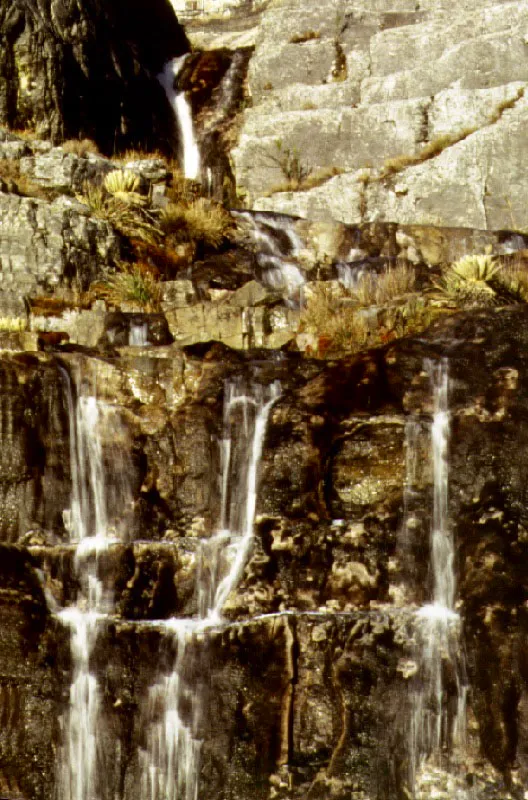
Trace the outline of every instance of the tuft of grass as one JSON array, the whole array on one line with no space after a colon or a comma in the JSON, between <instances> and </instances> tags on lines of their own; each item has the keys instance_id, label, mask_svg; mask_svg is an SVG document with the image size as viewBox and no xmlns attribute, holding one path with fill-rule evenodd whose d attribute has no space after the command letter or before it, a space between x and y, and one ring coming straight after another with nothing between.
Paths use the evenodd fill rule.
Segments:
<instances>
[{"instance_id":1,"label":"tuft of grass","mask_svg":"<svg viewBox=\"0 0 528 800\"><path fill-rule=\"evenodd\" d=\"M294 35L289 39L289 43L294 44L299 44L314 40L317 40L321 38L321 34L313 30L308 30L298 34Z\"/></svg>"},{"instance_id":2,"label":"tuft of grass","mask_svg":"<svg viewBox=\"0 0 528 800\"><path fill-rule=\"evenodd\" d=\"M92 140L88 138L83 139L70 139L65 141L62 145L64 152L73 154L79 157L85 157L91 154L94 155L100 155L100 152L96 143Z\"/></svg>"},{"instance_id":3,"label":"tuft of grass","mask_svg":"<svg viewBox=\"0 0 528 800\"><path fill-rule=\"evenodd\" d=\"M462 141L478 129L474 127L468 127L456 134L445 134L440 136L426 144L419 153L412 155L402 155L387 159L384 164L380 177L382 178L399 173L408 167L418 165L439 155L446 149Z\"/></svg>"},{"instance_id":4,"label":"tuft of grass","mask_svg":"<svg viewBox=\"0 0 528 800\"><path fill-rule=\"evenodd\" d=\"M416 277L414 269L406 263L400 263L393 267L389 267L380 274L372 273L367 273L359 279L357 287L351 292L356 305L364 307L389 305L400 298L413 292L415 287Z\"/></svg>"},{"instance_id":5,"label":"tuft of grass","mask_svg":"<svg viewBox=\"0 0 528 800\"><path fill-rule=\"evenodd\" d=\"M330 355L340 352L358 352L369 345L370 333L368 322L364 316L360 316L349 306L342 306L342 299L328 284L320 283L313 288L301 313L301 326L317 334L318 340L318 350L320 355Z\"/></svg>"},{"instance_id":6,"label":"tuft of grass","mask_svg":"<svg viewBox=\"0 0 528 800\"><path fill-rule=\"evenodd\" d=\"M85 184L83 194L78 198L90 207L94 215L108 222L129 239L138 239L155 244L159 242L162 237L162 232L159 227L156 219L144 205L144 199L135 192L118 191L114 194L109 194L105 187L98 186L91 184ZM141 202L136 202L136 198L140 198Z\"/></svg>"},{"instance_id":7,"label":"tuft of grass","mask_svg":"<svg viewBox=\"0 0 528 800\"><path fill-rule=\"evenodd\" d=\"M300 191L307 191L322 185L333 178L344 173L346 171L339 167L334 166L330 167L325 167L317 170L305 177L300 184L295 181L287 181L273 185L267 194L268 195L281 192Z\"/></svg>"},{"instance_id":8,"label":"tuft of grass","mask_svg":"<svg viewBox=\"0 0 528 800\"><path fill-rule=\"evenodd\" d=\"M182 202L169 204L162 214L161 226L163 231L177 241L183 241L200 242L210 247L217 248L227 239L233 227L233 221L231 216L223 207L204 198L198 198L187 204Z\"/></svg>"},{"instance_id":9,"label":"tuft of grass","mask_svg":"<svg viewBox=\"0 0 528 800\"><path fill-rule=\"evenodd\" d=\"M119 307L126 303L131 303L148 312L159 311L161 299L161 290L159 282L148 266L140 263L132 264L121 263L115 272L107 272L104 279L92 285L92 291L99 297L103 299L111 306Z\"/></svg>"}]
</instances>

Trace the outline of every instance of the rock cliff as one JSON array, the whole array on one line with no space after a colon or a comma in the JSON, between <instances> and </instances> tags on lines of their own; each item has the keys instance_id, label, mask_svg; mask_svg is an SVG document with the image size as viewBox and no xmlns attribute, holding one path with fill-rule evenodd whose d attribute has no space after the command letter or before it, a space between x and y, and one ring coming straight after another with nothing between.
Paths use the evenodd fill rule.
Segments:
<instances>
[{"instance_id":1,"label":"rock cliff","mask_svg":"<svg viewBox=\"0 0 528 800\"><path fill-rule=\"evenodd\" d=\"M249 69L250 106L244 112L240 135L233 156L238 186L245 191L254 207L320 219L335 219L351 223L376 220L411 223L486 228L525 227L526 213L522 199L527 178L523 153L526 110L526 52L525 33L528 9L524 2L417 2L399 3L325 2L310 6L294 0L283 0L264 9L256 35L256 45ZM303 169L312 173L295 186L296 173L288 168L286 154L299 155Z\"/></svg>"},{"instance_id":2,"label":"rock cliff","mask_svg":"<svg viewBox=\"0 0 528 800\"><path fill-rule=\"evenodd\" d=\"M469 681L466 768L477 798L516 797L527 779L525 709L528 681L523 650L526 634L525 518L526 310L469 313L440 322L423 336L327 365L293 356L259 360L214 346L132 359L103 360L83 357L83 374L101 388L100 399L118 409L121 428L109 428L103 444L109 490L126 470L130 476L135 509L127 543L113 547L103 558L116 591L116 611L100 636L92 659L104 696L104 739L107 752L121 754L107 766L108 789L131 798L142 771L136 757L142 741L141 706L160 666L171 658L171 640L152 620L193 614L192 587L196 570L197 536L209 536L218 513L217 481L223 386L227 377L257 369L259 380L281 379L283 391L272 412L264 449L254 548L240 583L225 607L229 622L194 643L199 681L208 683L208 714L203 723L202 784L212 796L266 797L408 797L409 731L416 668L414 608L427 596L427 560L432 484L430 454L422 450L414 501L419 513L411 527L405 528L406 422L431 414L431 396L423 359L449 358L451 416L449 512L456 544L456 569ZM59 510L67 504L70 476L63 370L79 369L79 356L65 354L2 357L2 452L12 454L2 468L3 647L1 653L3 736L1 771L5 796L45 797L53 784L53 747L61 738L56 723L67 697L70 668L65 633L49 609L71 602L77 588L71 547ZM451 796L446 775L437 769L425 775L420 797Z\"/></svg>"},{"instance_id":3,"label":"rock cliff","mask_svg":"<svg viewBox=\"0 0 528 800\"><path fill-rule=\"evenodd\" d=\"M207 151L202 189L159 156L110 159L116 148L169 144L174 121L156 76L166 61L187 51L185 36L166 2L0 2L0 122L33 127L54 141L0 129L0 796L9 800L189 800L208 795L214 800L524 800L528 783L527 536L528 402L528 262L521 147L525 110L524 3L434 2L301 4L294 0L255 5L250 15L191 22L191 37L217 53L196 52L183 61L177 88L189 94ZM237 140L232 163L239 190L260 209L226 211L211 199L233 195L225 149ZM451 600L437 602L437 549L445 549ZM94 138L107 157L82 142L56 146L71 135ZM248 64L251 103L239 83ZM296 183L295 191L274 191L283 179Z\"/></svg>"}]
</instances>

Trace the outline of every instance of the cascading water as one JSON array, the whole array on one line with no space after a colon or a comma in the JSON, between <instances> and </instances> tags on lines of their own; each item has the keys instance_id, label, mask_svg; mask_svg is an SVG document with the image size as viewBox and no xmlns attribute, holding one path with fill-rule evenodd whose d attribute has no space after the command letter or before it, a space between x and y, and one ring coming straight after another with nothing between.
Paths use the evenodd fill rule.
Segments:
<instances>
[{"instance_id":1,"label":"cascading water","mask_svg":"<svg viewBox=\"0 0 528 800\"><path fill-rule=\"evenodd\" d=\"M297 305L301 304L302 290L307 280L295 260L302 248L302 241L294 229L292 220L287 217L269 215L263 213L233 212L234 216L247 221L249 238L256 247L256 256L257 264L261 272L260 279L265 286L283 292L285 299L291 303Z\"/></svg>"},{"instance_id":2,"label":"cascading water","mask_svg":"<svg viewBox=\"0 0 528 800\"><path fill-rule=\"evenodd\" d=\"M178 78L184 66L189 54L185 54L166 63L162 72L158 75L158 79L164 90L174 112L181 136L183 171L186 178L193 180L199 180L201 171L201 160L199 147L196 139L192 114L192 109L184 91L178 90L177 85Z\"/></svg>"},{"instance_id":3,"label":"cascading water","mask_svg":"<svg viewBox=\"0 0 528 800\"><path fill-rule=\"evenodd\" d=\"M75 398L71 380L66 370L62 370L69 423L72 488L70 509L65 514L65 522L72 542L76 545L74 567L79 584L76 605L59 611L59 618L71 630L71 649L73 672L68 711L61 721L63 741L58 760L58 800L90 800L102 796L98 782L98 736L100 720L100 699L97 680L90 667L90 661L100 630L100 625L112 608L112 592L98 575L99 557L118 539L111 533L108 510L107 478L104 467L101 434L103 428L117 433L115 421L110 419L112 411L97 400L94 394L84 394L79 376L77 376ZM126 481L126 470L122 470L118 488L120 510L125 520L127 503L130 498Z\"/></svg>"},{"instance_id":4,"label":"cascading water","mask_svg":"<svg viewBox=\"0 0 528 800\"><path fill-rule=\"evenodd\" d=\"M276 382L267 387L255 384L247 386L242 380L226 384L224 398L223 437L221 443L221 502L220 529L211 539L203 543L199 554L196 588L199 613L197 618L190 620L169 620L165 627L173 633L176 655L173 670L149 691L147 715L149 722L146 746L139 754L143 777L142 798L150 800L196 800L198 792L201 744L197 731L204 712L201 688L197 685L192 651L188 648L193 636L219 623L226 600L238 581L247 559L252 538L258 485L258 470L269 415L273 404L280 394L280 385Z\"/></svg>"},{"instance_id":5,"label":"cascading water","mask_svg":"<svg viewBox=\"0 0 528 800\"><path fill-rule=\"evenodd\" d=\"M448 362L444 359L438 362L426 361L425 368L429 376L433 398L433 421L430 429L433 475L433 510L430 539L430 568L432 580L432 603L421 606L416 615L418 645L419 681L413 694L410 739L410 782L415 792L419 773L427 758L438 768L453 760L458 747L464 745L466 717L466 699L465 668L460 638L460 619L455 610L456 585L454 563L454 544L448 512L449 465L448 454L450 427L448 396ZM416 476L416 451L419 435L417 424L411 421L407 426L408 444L407 465L409 486ZM453 798L465 798L467 793L452 786Z\"/></svg>"}]
</instances>

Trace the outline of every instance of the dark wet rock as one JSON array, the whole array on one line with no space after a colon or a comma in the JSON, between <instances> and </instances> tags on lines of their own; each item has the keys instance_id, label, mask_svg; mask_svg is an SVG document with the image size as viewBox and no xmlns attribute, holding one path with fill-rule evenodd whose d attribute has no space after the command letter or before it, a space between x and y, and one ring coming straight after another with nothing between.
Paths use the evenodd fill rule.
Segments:
<instances>
[{"instance_id":1,"label":"dark wet rock","mask_svg":"<svg viewBox=\"0 0 528 800\"><path fill-rule=\"evenodd\" d=\"M528 310L520 307L462 313L436 323L420 336L332 363L305 359L294 353L239 352L212 341L177 350L174 345L153 349L159 355L146 357L126 348L121 357L95 358L85 353L62 353L60 359L69 371L79 369L121 421L103 442L104 464L117 476L129 470L135 520L127 529L127 541L101 556L102 575L115 589L115 615L104 625L93 656L106 712L101 737L107 751L121 754L108 768L108 782L128 800L139 778L137 747L144 744L144 717L148 687L171 669L176 640L162 620L196 613L194 586L200 537L209 537L218 525L220 448L224 383L237 375L268 383L279 378L283 392L271 411L262 459L254 546L243 576L224 607L230 622L189 644L198 686L203 687L209 712L199 727L204 739L202 785L213 798L228 790L242 800L361 797L370 800L406 800L409 784L409 734L412 679L417 671L413 606L430 598L429 551L432 499L430 451L431 385L423 360L449 358L451 421L449 507L456 547L458 591L469 682L469 759L480 798L503 798L528 776L528 674L526 652L527 468ZM62 629L51 625L42 590L60 606L73 600L78 588L62 514L69 502L69 444L63 379L53 354L3 355L1 390L4 505L0 509L4 541L20 541L24 546L5 549L27 563L31 581L20 593L31 598L31 620L30 647L48 632L62 667L45 701L31 693L32 710L50 732L65 705L69 683L69 646ZM406 425L411 417L419 425L418 474L412 506L413 524L404 529ZM12 757L12 783L40 800L52 780L50 751L40 731L35 744L43 773L27 790L19 773L23 747ZM3 692L14 692L21 669L13 656ZM8 558L0 587L9 592L18 569ZM12 616L0 625L0 637L12 637ZM13 520L9 498L25 513ZM119 498L119 483L108 487Z\"/></svg>"},{"instance_id":2,"label":"dark wet rock","mask_svg":"<svg viewBox=\"0 0 528 800\"><path fill-rule=\"evenodd\" d=\"M106 315L104 334L100 342L101 346L109 345L113 347L124 347L129 346L146 347L150 345L164 346L172 343L173 339L168 328L167 321L163 314L155 313L135 313L113 312Z\"/></svg>"}]
</instances>

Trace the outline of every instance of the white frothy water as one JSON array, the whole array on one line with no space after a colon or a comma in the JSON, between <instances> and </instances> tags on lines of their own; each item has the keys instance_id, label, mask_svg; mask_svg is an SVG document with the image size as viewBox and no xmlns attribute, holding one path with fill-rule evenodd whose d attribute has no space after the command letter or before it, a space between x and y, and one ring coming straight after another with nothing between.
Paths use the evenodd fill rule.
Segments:
<instances>
[{"instance_id":1,"label":"white frothy water","mask_svg":"<svg viewBox=\"0 0 528 800\"><path fill-rule=\"evenodd\" d=\"M150 800L198 800L201 742L197 731L204 713L203 700L190 649L193 636L219 622L227 599L239 580L247 560L252 540L258 485L258 472L268 419L273 404L280 394L280 385L276 382L267 387L256 385L246 386L242 381L227 383L225 388L220 482L221 496L220 529L211 539L203 543L198 559L197 581L196 588L199 616L192 620L169 620L165 627L172 632L177 653L172 672L150 689L147 712L149 723L145 748L139 755L143 778L141 797Z\"/></svg>"},{"instance_id":2,"label":"white frothy water","mask_svg":"<svg viewBox=\"0 0 528 800\"><path fill-rule=\"evenodd\" d=\"M199 180L201 169L201 160L199 148L196 138L192 115L192 109L184 91L178 91L175 85L178 77L184 66L189 54L185 54L166 63L162 72L158 76L158 80L162 86L173 109L181 135L183 170L185 177L192 180Z\"/></svg>"},{"instance_id":3,"label":"white frothy water","mask_svg":"<svg viewBox=\"0 0 528 800\"><path fill-rule=\"evenodd\" d=\"M420 608L416 615L419 646L420 683L413 696L413 708L410 737L411 761L411 786L415 788L419 771L428 757L438 765L442 765L442 759L449 761L465 741L466 703L465 668L460 640L460 619L454 608L456 588L454 562L454 543L450 525L448 506L449 490L449 466L448 455L450 428L448 397L448 365L445 359L438 362L426 361L425 367L430 379L433 398L433 419L431 427L431 442L433 473L433 509L430 544L433 602ZM416 454L408 456L407 468L416 473ZM407 431L413 435L413 445L417 446L416 427L410 426Z\"/></svg>"},{"instance_id":4,"label":"white frothy water","mask_svg":"<svg viewBox=\"0 0 528 800\"><path fill-rule=\"evenodd\" d=\"M146 321L142 323L131 323L129 331L129 346L142 347L146 347L148 344L148 325Z\"/></svg>"},{"instance_id":5,"label":"white frothy water","mask_svg":"<svg viewBox=\"0 0 528 800\"><path fill-rule=\"evenodd\" d=\"M75 570L80 586L75 606L63 609L58 616L71 632L71 649L73 672L68 711L61 720L63 741L58 758L58 784L60 800L94 800L100 796L98 766L98 736L101 719L101 705L97 679L91 671L90 661L97 639L101 623L111 609L112 593L98 577L98 558L116 539L110 532L108 516L107 483L104 467L100 432L103 420L108 425L108 417L94 395L82 395L81 380L77 381L77 397L75 402L70 377L64 369L65 393L70 427L70 455L72 486L70 509L65 513L65 521L72 541L77 544L74 562Z\"/></svg>"},{"instance_id":6,"label":"white frothy water","mask_svg":"<svg viewBox=\"0 0 528 800\"><path fill-rule=\"evenodd\" d=\"M269 288L283 292L285 299L291 303L300 304L303 289L306 282L306 278L296 262L302 248L303 244L293 225L293 220L286 217L266 215L261 213L233 212L234 216L245 220L248 224L248 232L250 240L255 245L257 263L261 271L260 281Z\"/></svg>"}]
</instances>

